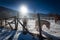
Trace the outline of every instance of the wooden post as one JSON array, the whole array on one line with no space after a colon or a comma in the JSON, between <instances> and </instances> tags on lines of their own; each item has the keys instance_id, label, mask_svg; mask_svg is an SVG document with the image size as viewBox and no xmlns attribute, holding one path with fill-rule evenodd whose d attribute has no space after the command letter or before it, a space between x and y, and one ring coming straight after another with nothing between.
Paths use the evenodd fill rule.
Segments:
<instances>
[{"instance_id":1,"label":"wooden post","mask_svg":"<svg viewBox=\"0 0 60 40\"><path fill-rule=\"evenodd\" d=\"M16 15L14 19L15 23L15 29L16 31L18 26L16 25L18 25Z\"/></svg>"},{"instance_id":2,"label":"wooden post","mask_svg":"<svg viewBox=\"0 0 60 40\"><path fill-rule=\"evenodd\" d=\"M7 20L5 18L5 26L7 26Z\"/></svg>"},{"instance_id":3,"label":"wooden post","mask_svg":"<svg viewBox=\"0 0 60 40\"><path fill-rule=\"evenodd\" d=\"M37 14L38 20L39 26L38 24L39 28L39 31L40 35L39 36L39 40L42 40L42 28L40 22L40 14Z\"/></svg>"},{"instance_id":4,"label":"wooden post","mask_svg":"<svg viewBox=\"0 0 60 40\"><path fill-rule=\"evenodd\" d=\"M16 18L16 27L18 30L18 18Z\"/></svg>"},{"instance_id":5,"label":"wooden post","mask_svg":"<svg viewBox=\"0 0 60 40\"><path fill-rule=\"evenodd\" d=\"M2 21L4 20L1 20L1 27L2 25Z\"/></svg>"}]
</instances>

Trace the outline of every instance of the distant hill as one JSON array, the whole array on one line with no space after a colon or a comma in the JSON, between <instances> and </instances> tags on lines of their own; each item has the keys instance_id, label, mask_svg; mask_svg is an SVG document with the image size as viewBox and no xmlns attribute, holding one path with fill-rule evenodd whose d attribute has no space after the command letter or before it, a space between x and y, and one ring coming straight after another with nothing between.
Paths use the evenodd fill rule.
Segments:
<instances>
[{"instance_id":1,"label":"distant hill","mask_svg":"<svg viewBox=\"0 0 60 40\"><path fill-rule=\"evenodd\" d=\"M20 13L18 11L14 10L1 6L0 7L0 18L5 18L13 16L17 16L17 13ZM31 17L35 16L35 18L37 14L33 13L29 13L30 17ZM45 14L39 13L41 17L42 16L47 16Z\"/></svg>"},{"instance_id":2,"label":"distant hill","mask_svg":"<svg viewBox=\"0 0 60 40\"><path fill-rule=\"evenodd\" d=\"M11 9L1 6L0 7L0 18L5 18L15 16L17 16L17 13L20 13L18 11ZM40 16L45 17L51 16L52 17L58 15L56 16L60 16L59 14L54 13L42 14L44 13L40 13L39 12ZM27 16L33 17L37 17L37 13L29 13L29 15Z\"/></svg>"},{"instance_id":3,"label":"distant hill","mask_svg":"<svg viewBox=\"0 0 60 40\"><path fill-rule=\"evenodd\" d=\"M18 11L13 10L5 7L0 6L0 18L5 18L3 17L7 18L6 17L16 16L18 12Z\"/></svg>"}]
</instances>

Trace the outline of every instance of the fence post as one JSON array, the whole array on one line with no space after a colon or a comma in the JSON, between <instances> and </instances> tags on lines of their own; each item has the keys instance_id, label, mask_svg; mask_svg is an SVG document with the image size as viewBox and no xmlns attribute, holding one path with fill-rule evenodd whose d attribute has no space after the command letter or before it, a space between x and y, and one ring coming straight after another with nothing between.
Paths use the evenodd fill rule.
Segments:
<instances>
[{"instance_id":1,"label":"fence post","mask_svg":"<svg viewBox=\"0 0 60 40\"><path fill-rule=\"evenodd\" d=\"M40 14L39 13L37 14L38 22L39 26L38 24L39 28L39 31L40 35L39 36L39 40L42 40L42 29L40 21Z\"/></svg>"}]
</instances>

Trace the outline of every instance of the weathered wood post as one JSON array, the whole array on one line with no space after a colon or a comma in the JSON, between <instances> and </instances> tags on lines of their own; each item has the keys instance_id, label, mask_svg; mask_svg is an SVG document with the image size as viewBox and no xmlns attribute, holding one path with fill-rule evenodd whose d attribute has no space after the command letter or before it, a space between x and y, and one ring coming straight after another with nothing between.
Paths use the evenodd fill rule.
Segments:
<instances>
[{"instance_id":1,"label":"weathered wood post","mask_svg":"<svg viewBox=\"0 0 60 40\"><path fill-rule=\"evenodd\" d=\"M1 20L1 26L4 25L2 24L3 20Z\"/></svg>"},{"instance_id":2,"label":"weathered wood post","mask_svg":"<svg viewBox=\"0 0 60 40\"><path fill-rule=\"evenodd\" d=\"M39 36L39 40L43 40L44 38L42 35L42 29L40 21L40 14L39 13L37 14L38 20L39 26L38 24L39 28L39 31L40 35Z\"/></svg>"},{"instance_id":3,"label":"weathered wood post","mask_svg":"<svg viewBox=\"0 0 60 40\"><path fill-rule=\"evenodd\" d=\"M5 28L7 25L7 20L5 18Z\"/></svg>"},{"instance_id":4,"label":"weathered wood post","mask_svg":"<svg viewBox=\"0 0 60 40\"><path fill-rule=\"evenodd\" d=\"M37 14L38 20L39 26L38 24L39 28L39 31L40 35L39 36L39 40L43 40L46 39L46 38L42 36L42 29L40 19L41 21L40 16L40 14L39 13Z\"/></svg>"},{"instance_id":5,"label":"weathered wood post","mask_svg":"<svg viewBox=\"0 0 60 40\"><path fill-rule=\"evenodd\" d=\"M17 25L17 19L15 15L14 19L15 23L15 29L16 31L18 26Z\"/></svg>"},{"instance_id":6,"label":"weathered wood post","mask_svg":"<svg viewBox=\"0 0 60 40\"><path fill-rule=\"evenodd\" d=\"M39 26L38 24L39 28L39 34L40 32L39 39L41 40L42 35L41 31L42 31L40 23L40 14L39 13L37 14L38 20Z\"/></svg>"}]
</instances>

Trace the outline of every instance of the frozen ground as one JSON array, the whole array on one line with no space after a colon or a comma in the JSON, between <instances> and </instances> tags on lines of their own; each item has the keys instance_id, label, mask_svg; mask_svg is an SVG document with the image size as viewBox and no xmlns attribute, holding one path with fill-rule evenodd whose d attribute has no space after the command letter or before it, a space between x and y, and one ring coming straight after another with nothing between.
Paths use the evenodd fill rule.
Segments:
<instances>
[{"instance_id":1,"label":"frozen ground","mask_svg":"<svg viewBox=\"0 0 60 40\"><path fill-rule=\"evenodd\" d=\"M55 20L46 20L50 22L50 29L47 29L45 25L41 26L43 27L42 30L43 30L49 34L51 34L52 35L60 38L60 25L55 23ZM30 32L36 33L37 32L38 34L38 31L36 31L35 26L35 20L29 20L28 23L27 27ZM19 24L18 31L22 30L21 24L20 26ZM15 37L16 39L19 34L19 31L18 34L17 33Z\"/></svg>"},{"instance_id":2,"label":"frozen ground","mask_svg":"<svg viewBox=\"0 0 60 40\"><path fill-rule=\"evenodd\" d=\"M7 40L10 36L14 35L13 40L17 40L18 39L19 35L22 35L21 32L22 31L22 26L19 23L18 30L17 31L14 31L14 30L13 31L12 30L8 30L8 31L5 29L2 30L2 32L0 32L0 40L2 40L2 39ZM50 29L47 29L45 25L42 26L43 27L42 30L43 30L48 33L47 33L60 38L60 24L56 24L54 20L46 20L50 22ZM38 31L36 31L36 29L35 29L35 20L29 20L28 23L27 27L29 31L34 33L38 33ZM29 37L27 37L29 39L29 37L32 38L31 34ZM26 35L25 36L23 35L25 37L28 36L29 34ZM12 26L14 26L13 24ZM21 21L22 22L22 21ZM14 27L13 27L14 28ZM7 31L7 32L6 32ZM14 34L15 34L15 35ZM31 40L31 39L30 39Z\"/></svg>"}]
</instances>

